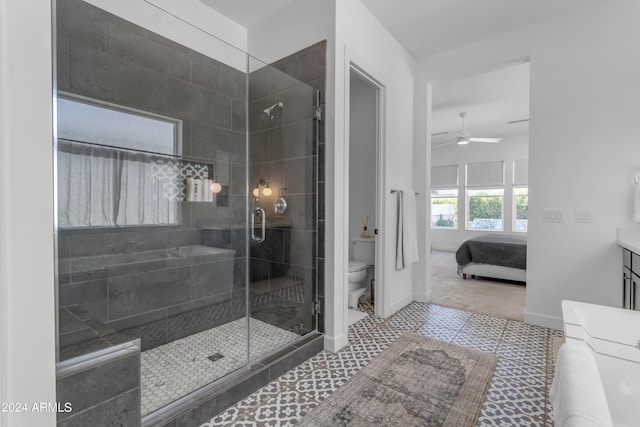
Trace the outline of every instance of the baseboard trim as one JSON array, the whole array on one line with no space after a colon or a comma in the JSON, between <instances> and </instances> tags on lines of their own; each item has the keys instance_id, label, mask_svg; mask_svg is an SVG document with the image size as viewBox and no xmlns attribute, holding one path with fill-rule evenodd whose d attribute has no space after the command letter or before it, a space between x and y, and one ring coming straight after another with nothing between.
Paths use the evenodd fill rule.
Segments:
<instances>
[{"instance_id":1,"label":"baseboard trim","mask_svg":"<svg viewBox=\"0 0 640 427\"><path fill-rule=\"evenodd\" d=\"M457 248L446 247L438 246L431 246L431 251L452 252L456 252L457 250Z\"/></svg>"},{"instance_id":2,"label":"baseboard trim","mask_svg":"<svg viewBox=\"0 0 640 427\"><path fill-rule=\"evenodd\" d=\"M348 344L348 336L342 334L334 338L328 335L324 335L324 349L331 352L337 352Z\"/></svg>"},{"instance_id":3,"label":"baseboard trim","mask_svg":"<svg viewBox=\"0 0 640 427\"><path fill-rule=\"evenodd\" d=\"M530 324L558 330L563 330L563 320L561 317L551 316L543 314L537 313L531 313L525 309L524 318L524 322Z\"/></svg>"},{"instance_id":4,"label":"baseboard trim","mask_svg":"<svg viewBox=\"0 0 640 427\"><path fill-rule=\"evenodd\" d=\"M385 312L383 318L387 318L389 317L404 307L412 302L414 295L412 294L405 297L400 300L393 303L388 307L389 310L386 314Z\"/></svg>"},{"instance_id":5,"label":"baseboard trim","mask_svg":"<svg viewBox=\"0 0 640 427\"><path fill-rule=\"evenodd\" d=\"M432 293L430 292L426 293L420 292L414 292L413 297L413 301L425 303L428 303L432 298Z\"/></svg>"}]
</instances>

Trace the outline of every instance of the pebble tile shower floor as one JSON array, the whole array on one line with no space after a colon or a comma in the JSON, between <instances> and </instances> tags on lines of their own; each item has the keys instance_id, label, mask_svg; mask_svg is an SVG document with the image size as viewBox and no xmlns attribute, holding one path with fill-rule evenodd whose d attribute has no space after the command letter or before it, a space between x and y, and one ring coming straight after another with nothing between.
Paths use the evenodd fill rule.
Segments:
<instances>
[{"instance_id":1,"label":"pebble tile shower floor","mask_svg":"<svg viewBox=\"0 0 640 427\"><path fill-rule=\"evenodd\" d=\"M200 427L227 426L288 426L293 425L352 377L406 330L416 331L425 336L499 355L499 360L476 426L541 426L548 427L552 426L548 396L553 376L553 338L564 336L560 331L529 325L522 322L478 314L431 304L414 302L386 320L370 316L349 327L349 345L339 352L333 353L323 351L260 389L204 424Z\"/></svg>"},{"instance_id":2,"label":"pebble tile shower floor","mask_svg":"<svg viewBox=\"0 0 640 427\"><path fill-rule=\"evenodd\" d=\"M141 356L142 411L143 416L203 386L244 365L247 358L247 335L249 331L251 338L250 355L251 361L262 357L294 341L299 335L276 327L251 317L248 331L246 317L143 352Z\"/></svg>"}]
</instances>

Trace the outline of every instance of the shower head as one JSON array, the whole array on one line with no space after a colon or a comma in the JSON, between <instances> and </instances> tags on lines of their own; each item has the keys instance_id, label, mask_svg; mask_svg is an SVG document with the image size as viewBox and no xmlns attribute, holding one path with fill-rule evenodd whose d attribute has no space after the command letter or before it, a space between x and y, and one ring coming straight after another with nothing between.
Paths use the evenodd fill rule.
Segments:
<instances>
[{"instance_id":1,"label":"shower head","mask_svg":"<svg viewBox=\"0 0 640 427\"><path fill-rule=\"evenodd\" d=\"M273 111L277 108L278 109L282 109L285 105L281 102L279 102L267 108L260 114L261 119L265 121L269 121L273 119L274 117Z\"/></svg>"}]
</instances>

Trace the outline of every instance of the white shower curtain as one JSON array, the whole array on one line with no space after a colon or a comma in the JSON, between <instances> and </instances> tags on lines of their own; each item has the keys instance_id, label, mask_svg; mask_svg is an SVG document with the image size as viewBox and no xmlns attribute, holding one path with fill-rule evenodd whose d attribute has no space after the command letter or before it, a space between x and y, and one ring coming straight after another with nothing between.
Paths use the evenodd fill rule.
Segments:
<instances>
[{"instance_id":1,"label":"white shower curtain","mask_svg":"<svg viewBox=\"0 0 640 427\"><path fill-rule=\"evenodd\" d=\"M58 206L60 227L78 227L177 224L177 200L166 197L163 191L163 183L153 177L152 168L153 156L109 148L66 143L59 140L58 161Z\"/></svg>"}]
</instances>

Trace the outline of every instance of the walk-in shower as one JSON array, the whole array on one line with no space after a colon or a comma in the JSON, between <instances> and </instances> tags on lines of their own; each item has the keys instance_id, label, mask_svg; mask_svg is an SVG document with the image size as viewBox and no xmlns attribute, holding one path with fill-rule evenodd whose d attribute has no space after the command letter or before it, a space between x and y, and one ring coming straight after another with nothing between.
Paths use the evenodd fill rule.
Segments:
<instances>
[{"instance_id":1,"label":"walk-in shower","mask_svg":"<svg viewBox=\"0 0 640 427\"><path fill-rule=\"evenodd\" d=\"M237 398L249 375L257 373L268 379L289 363L282 359L319 335L318 253L318 221L323 219L318 206L320 122L315 118L324 77L324 42L281 61L295 61L316 54L317 74L306 68L305 79L312 75L312 86L254 58L167 14L177 28L186 27L193 45L179 44L144 28L144 17L130 17L116 6L107 11L80 0L57 0L56 36L57 108L56 170L57 176L57 264L59 395L73 394L76 377L102 374L108 384L132 383L107 400L114 402L128 394L142 397L136 414L148 426L165 421L206 400L202 390L225 390ZM273 195L252 196L250 183L266 180ZM83 408L63 417L71 425L83 425ZM118 366L128 359L139 361L139 367L105 369L106 359ZM288 206L286 210L273 209L285 186ZM108 388L95 379L93 391ZM127 372L125 381L116 381L117 373ZM139 375L138 392L131 378ZM155 14L163 12L145 2Z\"/></svg>"}]
</instances>

